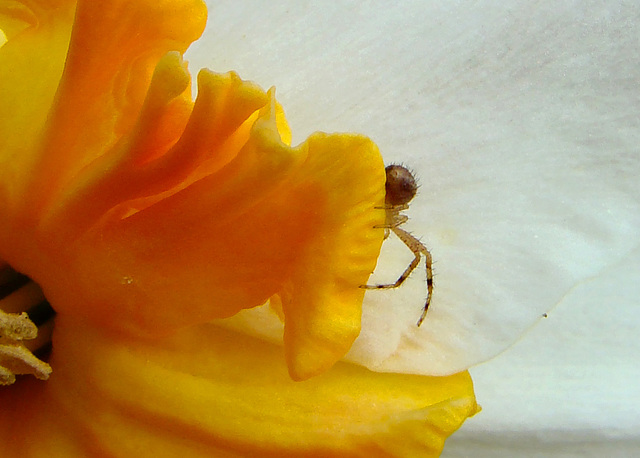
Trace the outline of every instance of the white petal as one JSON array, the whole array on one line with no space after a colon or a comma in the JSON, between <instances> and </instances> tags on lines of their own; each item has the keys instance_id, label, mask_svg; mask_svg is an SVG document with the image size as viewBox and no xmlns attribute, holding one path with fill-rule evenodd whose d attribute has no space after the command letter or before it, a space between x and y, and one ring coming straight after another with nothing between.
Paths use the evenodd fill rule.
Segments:
<instances>
[{"instance_id":1,"label":"white petal","mask_svg":"<svg viewBox=\"0 0 640 458\"><path fill-rule=\"evenodd\" d=\"M586 3L540 2L404 2L390 7L388 2L345 2L309 3L290 0L276 3L264 1L218 2L212 7L207 33L189 57L193 67L206 66L219 71L233 69L265 86L276 85L298 141L315 129L331 131L358 131L373 137L389 161L409 164L423 185L408 213L412 220L405 226L428 246L434 256L435 288L430 311L421 328L415 326L425 297L424 272L416 272L398 291L368 291L364 306L363 331L347 358L376 370L442 374L458 371L490 358L509 346L570 290L614 264L637 246L640 233L640 119L640 66L637 58L640 6L629 2ZM377 279L394 281L412 256L397 242L388 241L378 265ZM257 321L251 326L259 332L278 339L279 329ZM250 320L251 312L242 314L237 321Z\"/></svg>"},{"instance_id":2,"label":"white petal","mask_svg":"<svg viewBox=\"0 0 640 458\"><path fill-rule=\"evenodd\" d=\"M484 456L497 457L530 456L543 457L596 456L609 457L638 456L640 423L640 360L638 298L640 294L640 250L602 276L573 290L549 316L509 350L492 361L471 370L476 394L483 407L482 414L470 420L447 442L443 456Z\"/></svg>"}]
</instances>

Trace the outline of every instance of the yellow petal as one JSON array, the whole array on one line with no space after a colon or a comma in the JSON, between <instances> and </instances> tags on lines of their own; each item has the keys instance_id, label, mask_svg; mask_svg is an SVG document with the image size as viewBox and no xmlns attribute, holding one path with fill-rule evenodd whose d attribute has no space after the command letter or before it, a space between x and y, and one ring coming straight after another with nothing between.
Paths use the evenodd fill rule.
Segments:
<instances>
[{"instance_id":1,"label":"yellow petal","mask_svg":"<svg viewBox=\"0 0 640 458\"><path fill-rule=\"evenodd\" d=\"M46 1L20 2L2 0L0 4L0 27L10 40L0 48L0 101L2 113L0 117L0 204L6 214L12 203L16 204L18 192L29 177L29 171L25 164L31 161L41 140L45 123L64 65L72 27L76 1Z\"/></svg>"},{"instance_id":2,"label":"yellow petal","mask_svg":"<svg viewBox=\"0 0 640 458\"><path fill-rule=\"evenodd\" d=\"M346 354L360 331L361 307L365 291L359 287L365 284L374 268L383 238L383 229L375 228L385 221L383 211L385 174L382 160L376 145L364 137L350 136L328 136L317 133L308 140L310 154L305 166L298 193L302 195L318 194L319 198L311 212L323 216L315 221L316 236L305 246L295 271L284 287L281 296L285 321L284 342L291 375L295 380L305 379L321 373Z\"/></svg>"},{"instance_id":3,"label":"yellow petal","mask_svg":"<svg viewBox=\"0 0 640 458\"><path fill-rule=\"evenodd\" d=\"M29 172L24 188L25 198L22 204L27 215L38 215L58 197L68 183L79 171L101 155L135 124L140 107L143 103L151 75L158 61L167 51L174 50L183 52L191 42L200 36L206 21L206 8L200 0L178 0L168 3L151 0L135 1L120 0L111 2L79 1L76 9L72 36L66 54L47 56L50 60L65 64L64 73L58 82L58 75L40 71L37 75L57 87L55 101L48 113L47 125L40 135L43 146L30 152L29 163L23 165ZM40 100L29 94L29 81L21 82L27 99L49 108L50 100ZM57 19L50 22L70 27L71 23ZM41 40L48 38L36 28L34 34ZM13 38L2 49L12 46Z\"/></svg>"},{"instance_id":4,"label":"yellow petal","mask_svg":"<svg viewBox=\"0 0 640 458\"><path fill-rule=\"evenodd\" d=\"M124 341L80 322L64 318L57 323L52 363L56 369L50 381L45 384L8 388L15 391L10 399L0 391L0 402L14 413L13 422L28 421L28 435L9 438L11 428L0 422L0 455L4 457L51 456L51 450L57 450L59 456L153 456L161 457L190 456L438 456L445 439L469 416L477 411L470 378L466 372L443 378L374 373L354 365L339 363L329 372L306 382L290 381L280 348L209 324L187 329L164 341L142 342ZM28 391L29 397L20 398L19 393Z\"/></svg>"}]
</instances>

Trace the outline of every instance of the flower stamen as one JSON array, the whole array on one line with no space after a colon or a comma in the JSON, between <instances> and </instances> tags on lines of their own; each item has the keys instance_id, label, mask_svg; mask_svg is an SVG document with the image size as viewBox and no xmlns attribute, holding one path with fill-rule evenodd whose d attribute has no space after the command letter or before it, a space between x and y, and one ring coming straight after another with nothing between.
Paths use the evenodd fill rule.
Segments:
<instances>
[{"instance_id":1,"label":"flower stamen","mask_svg":"<svg viewBox=\"0 0 640 458\"><path fill-rule=\"evenodd\" d=\"M46 380L52 372L51 366L31 353L47 347L49 343L52 329L51 319L55 314L44 297L38 285L5 266L0 273L0 385L9 385L14 383L18 374L30 374L41 380ZM39 325L46 331L39 335Z\"/></svg>"}]
</instances>

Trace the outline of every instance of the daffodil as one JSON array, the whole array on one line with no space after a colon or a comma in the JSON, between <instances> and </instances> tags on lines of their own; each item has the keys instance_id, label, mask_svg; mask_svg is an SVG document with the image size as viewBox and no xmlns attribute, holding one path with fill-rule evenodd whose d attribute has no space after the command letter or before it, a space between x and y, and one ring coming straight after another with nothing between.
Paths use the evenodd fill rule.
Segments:
<instances>
[{"instance_id":1,"label":"daffodil","mask_svg":"<svg viewBox=\"0 0 640 458\"><path fill-rule=\"evenodd\" d=\"M384 235L385 170L377 146L364 136L315 134L298 146L290 147L291 133L273 90L265 91L232 72L221 74L202 69L197 76L197 99L192 101L189 72L181 54L203 31L207 15L203 4L195 0L0 2L0 26L7 39L0 50L0 257L7 284L20 272L34 281L2 299L0 321L3 381L11 383L16 374L30 373L46 381L23 377L0 391L0 455L5 456L404 456L439 453L447 436L478 410L467 372L440 377L373 372L343 359L360 333L364 288L376 266ZM34 329L22 310L46 299L57 313L49 362L39 361L29 351ZM253 336L256 321L241 311L255 308L282 324L281 346Z\"/></svg>"}]
</instances>

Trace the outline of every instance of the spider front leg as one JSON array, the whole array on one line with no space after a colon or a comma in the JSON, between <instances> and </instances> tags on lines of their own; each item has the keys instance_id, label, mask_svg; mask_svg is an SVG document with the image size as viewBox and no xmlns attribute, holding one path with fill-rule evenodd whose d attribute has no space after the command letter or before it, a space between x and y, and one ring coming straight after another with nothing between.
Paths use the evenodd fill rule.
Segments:
<instances>
[{"instance_id":1,"label":"spider front leg","mask_svg":"<svg viewBox=\"0 0 640 458\"><path fill-rule=\"evenodd\" d=\"M375 225L374 228L384 228L384 241L390 236L390 231L394 229L407 222L409 218L405 215L401 215L397 214L392 217L390 223L389 221L382 225Z\"/></svg>"}]
</instances>

